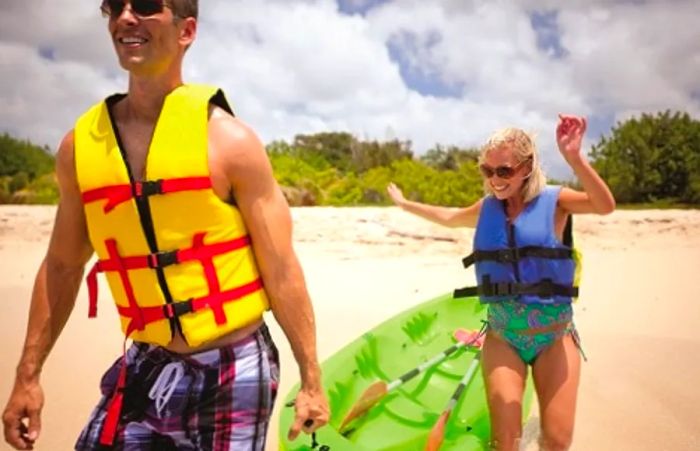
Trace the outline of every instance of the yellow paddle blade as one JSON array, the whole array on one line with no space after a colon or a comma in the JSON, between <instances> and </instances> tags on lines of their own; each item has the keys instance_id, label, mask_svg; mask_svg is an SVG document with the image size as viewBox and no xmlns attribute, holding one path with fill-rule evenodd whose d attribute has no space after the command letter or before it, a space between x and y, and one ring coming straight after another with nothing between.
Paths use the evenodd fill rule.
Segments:
<instances>
[{"instance_id":1,"label":"yellow paddle blade","mask_svg":"<svg viewBox=\"0 0 700 451\"><path fill-rule=\"evenodd\" d=\"M427 451L438 451L443 441L445 428L447 421L450 412L445 411L441 414L436 423L429 434L425 449Z\"/></svg>"},{"instance_id":2,"label":"yellow paddle blade","mask_svg":"<svg viewBox=\"0 0 700 451\"><path fill-rule=\"evenodd\" d=\"M338 431L342 432L345 427L353 420L363 415L387 394L388 390L387 383L384 381L377 381L370 385L363 393L359 399L355 403L340 425Z\"/></svg>"}]
</instances>

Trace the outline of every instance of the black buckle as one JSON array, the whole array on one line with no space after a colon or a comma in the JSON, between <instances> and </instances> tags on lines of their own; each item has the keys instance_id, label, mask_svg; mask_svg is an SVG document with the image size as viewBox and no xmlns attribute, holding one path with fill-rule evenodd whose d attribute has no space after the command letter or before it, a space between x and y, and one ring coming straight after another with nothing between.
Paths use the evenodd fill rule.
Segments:
<instances>
[{"instance_id":1,"label":"black buckle","mask_svg":"<svg viewBox=\"0 0 700 451\"><path fill-rule=\"evenodd\" d=\"M146 197L163 193L162 189L162 185L163 179L153 181L135 182L133 186L134 196L137 197Z\"/></svg>"},{"instance_id":2,"label":"black buckle","mask_svg":"<svg viewBox=\"0 0 700 451\"><path fill-rule=\"evenodd\" d=\"M493 283L490 281L490 277L487 275L482 278L482 284L478 287L480 295L487 296L505 296L514 294L514 285L510 282L499 282Z\"/></svg>"},{"instance_id":3,"label":"black buckle","mask_svg":"<svg viewBox=\"0 0 700 451\"><path fill-rule=\"evenodd\" d=\"M512 248L508 249L498 250L498 255L499 261L503 263L513 263L518 261L520 257L518 248Z\"/></svg>"},{"instance_id":4,"label":"black buckle","mask_svg":"<svg viewBox=\"0 0 700 451\"><path fill-rule=\"evenodd\" d=\"M548 278L546 279L542 279L537 285L537 293L539 297L544 298L549 298L553 297L554 293L554 284L552 280Z\"/></svg>"},{"instance_id":5,"label":"black buckle","mask_svg":"<svg viewBox=\"0 0 700 451\"><path fill-rule=\"evenodd\" d=\"M477 286L478 294L482 296L495 296L495 284L492 285L490 275L487 274L482 276L481 283Z\"/></svg>"},{"instance_id":6,"label":"black buckle","mask_svg":"<svg viewBox=\"0 0 700 451\"><path fill-rule=\"evenodd\" d=\"M148 255L148 266L153 269L157 268L161 268L166 267L178 263L177 256L177 251L164 251Z\"/></svg>"},{"instance_id":7,"label":"black buckle","mask_svg":"<svg viewBox=\"0 0 700 451\"><path fill-rule=\"evenodd\" d=\"M164 316L168 319L181 316L193 312L192 299L188 299L187 301L177 301L172 303L168 303L163 306Z\"/></svg>"},{"instance_id":8,"label":"black buckle","mask_svg":"<svg viewBox=\"0 0 700 451\"><path fill-rule=\"evenodd\" d=\"M509 282L499 282L492 285L493 289L494 295L499 296L504 296L513 294L512 291L512 284Z\"/></svg>"}]
</instances>

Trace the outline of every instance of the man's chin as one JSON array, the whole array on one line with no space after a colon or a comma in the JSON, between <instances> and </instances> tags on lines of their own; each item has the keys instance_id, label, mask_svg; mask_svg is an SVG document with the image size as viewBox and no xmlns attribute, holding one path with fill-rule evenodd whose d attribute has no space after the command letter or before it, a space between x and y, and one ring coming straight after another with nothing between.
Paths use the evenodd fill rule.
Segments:
<instances>
[{"instance_id":1,"label":"man's chin","mask_svg":"<svg viewBox=\"0 0 700 451\"><path fill-rule=\"evenodd\" d=\"M127 57L119 58L120 66L125 70L131 72L135 72L144 69L144 61L142 57L131 56Z\"/></svg>"}]
</instances>

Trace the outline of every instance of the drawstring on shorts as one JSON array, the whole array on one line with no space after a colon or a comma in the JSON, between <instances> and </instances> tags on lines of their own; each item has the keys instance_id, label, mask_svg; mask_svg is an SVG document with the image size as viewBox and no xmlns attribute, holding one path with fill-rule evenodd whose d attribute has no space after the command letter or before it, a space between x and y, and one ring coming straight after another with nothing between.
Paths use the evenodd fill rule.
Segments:
<instances>
[{"instance_id":1,"label":"drawstring on shorts","mask_svg":"<svg viewBox=\"0 0 700 451\"><path fill-rule=\"evenodd\" d=\"M185 370L180 362L171 362L164 366L155 382L151 388L148 395L150 399L154 401L156 409L157 417L162 418L161 414L171 397L178 384L184 376Z\"/></svg>"}]
</instances>

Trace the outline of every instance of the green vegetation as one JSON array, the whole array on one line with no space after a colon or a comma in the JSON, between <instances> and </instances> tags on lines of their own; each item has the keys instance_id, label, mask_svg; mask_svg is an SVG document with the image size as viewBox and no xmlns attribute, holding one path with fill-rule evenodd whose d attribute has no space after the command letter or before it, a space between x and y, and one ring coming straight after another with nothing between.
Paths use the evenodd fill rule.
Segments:
<instances>
[{"instance_id":1,"label":"green vegetation","mask_svg":"<svg viewBox=\"0 0 700 451\"><path fill-rule=\"evenodd\" d=\"M48 147L39 147L25 140L18 140L5 133L0 136L0 203L17 203L38 204L55 203L58 198L58 190L53 176L54 158L49 152Z\"/></svg>"},{"instance_id":2,"label":"green vegetation","mask_svg":"<svg viewBox=\"0 0 700 451\"><path fill-rule=\"evenodd\" d=\"M291 143L276 141L269 144L267 150L275 175L291 205L390 205L385 187L391 182L397 183L407 197L417 201L448 206L464 206L476 201L482 194L482 182L477 168L478 150L437 145L418 158L414 155L410 141L362 141L348 133L327 132L308 135L297 135ZM654 116L646 114L618 124L591 149L591 162L609 184L621 208L692 208L700 205L700 122L683 113L671 113L667 111ZM5 134L0 136L0 203L54 203L59 196L53 172L54 160L48 150ZM575 182L563 182L580 189Z\"/></svg>"},{"instance_id":3,"label":"green vegetation","mask_svg":"<svg viewBox=\"0 0 700 451\"><path fill-rule=\"evenodd\" d=\"M481 194L481 183L476 164L478 153L475 149L444 148L437 146L420 159L414 159L410 142L394 140L385 142L371 141L360 141L348 133L322 133L313 135L298 135L291 144L283 142L272 142L267 148L276 178L283 187L288 200L294 205L386 205L390 204L385 187L392 181L401 186L407 196L419 201L450 206L464 205L478 199Z\"/></svg>"},{"instance_id":4,"label":"green vegetation","mask_svg":"<svg viewBox=\"0 0 700 451\"><path fill-rule=\"evenodd\" d=\"M600 142L593 147L591 154L594 166L608 183L619 203L639 204L646 203L661 205L676 204L700 205L700 122L685 114L666 111L655 116L644 114L639 118L633 118L623 123L619 123L612 130L612 136L602 138Z\"/></svg>"}]
</instances>

